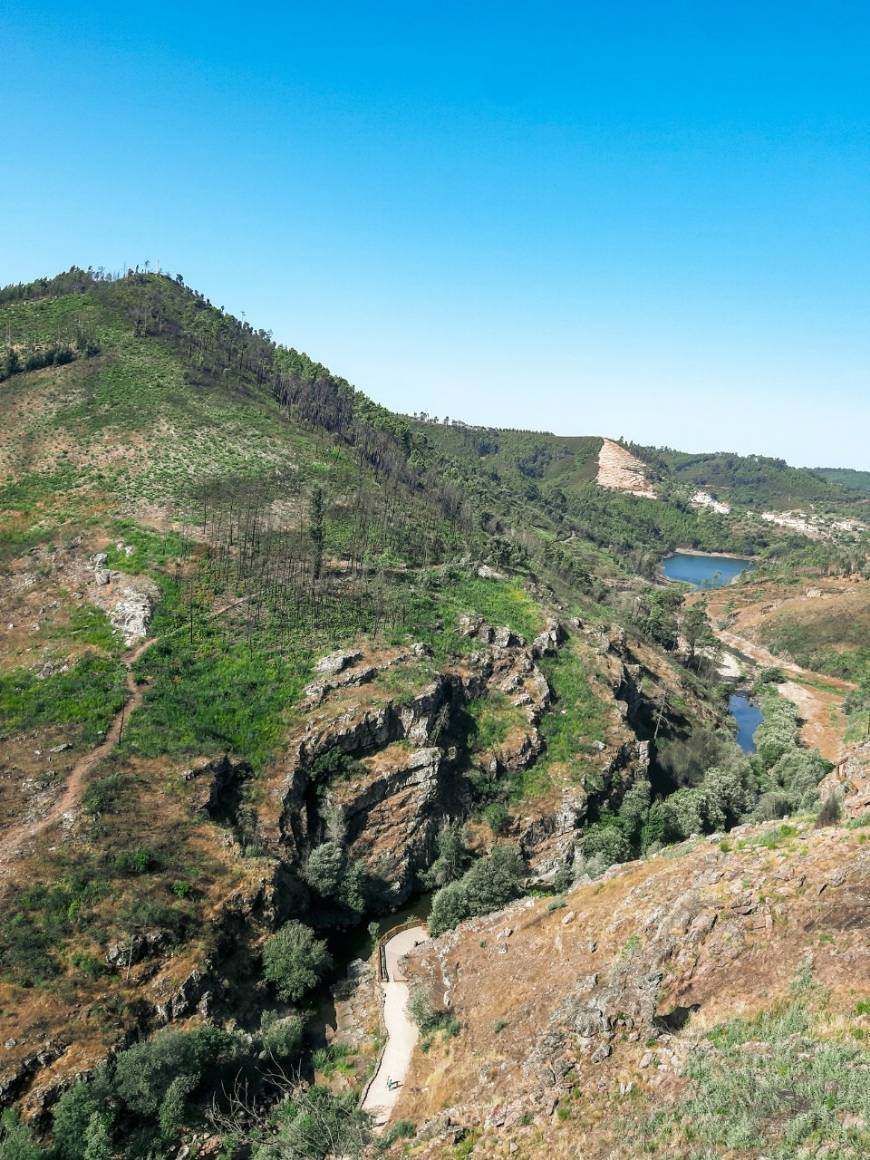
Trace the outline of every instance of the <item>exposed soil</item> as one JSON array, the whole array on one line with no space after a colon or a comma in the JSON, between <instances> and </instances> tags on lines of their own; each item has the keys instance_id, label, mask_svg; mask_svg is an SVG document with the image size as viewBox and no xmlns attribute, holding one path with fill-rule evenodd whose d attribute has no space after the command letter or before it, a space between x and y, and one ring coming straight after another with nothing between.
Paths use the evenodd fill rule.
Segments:
<instances>
[{"instance_id":1,"label":"exposed soil","mask_svg":"<svg viewBox=\"0 0 870 1160\"><path fill-rule=\"evenodd\" d=\"M602 487L648 498L656 498L656 493L647 477L645 464L615 441L604 438L599 454L599 464L596 482Z\"/></svg>"}]
</instances>

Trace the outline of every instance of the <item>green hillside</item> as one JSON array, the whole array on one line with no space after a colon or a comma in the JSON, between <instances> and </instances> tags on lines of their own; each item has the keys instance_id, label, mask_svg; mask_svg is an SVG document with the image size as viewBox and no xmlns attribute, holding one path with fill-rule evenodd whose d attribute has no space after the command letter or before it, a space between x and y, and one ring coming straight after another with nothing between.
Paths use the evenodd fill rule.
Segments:
<instances>
[{"instance_id":1,"label":"green hillside","mask_svg":"<svg viewBox=\"0 0 870 1160\"><path fill-rule=\"evenodd\" d=\"M215 307L176 277L133 271L117 280L77 269L0 293L0 782L0 1032L3 1092L29 1116L45 1148L14 1115L0 1120L0 1156L85 1158L85 1128L97 1155L177 1156L196 1132L220 1137L223 1156L327 1155L325 1146L293 1151L299 1123L327 1123L341 1155L369 1137L356 1100L378 1053L369 1028L353 1047L326 1047L331 983L382 916L425 890L438 890L437 924L497 908L531 885L557 895L568 882L700 834L810 802L825 763L801 752L795 714L783 709L774 761L751 761L737 751L724 688L702 646L714 644L703 608L685 606L680 588L651 583L663 554L679 546L758 553L784 571L804 559L791 537L757 522L695 510L676 488L655 501L601 489L595 481L601 439L468 427L390 413L313 359ZM834 573L852 568L822 543L807 565ZM242 1109L230 1094L244 1086L254 1104Z\"/></svg>"},{"instance_id":2,"label":"green hillside","mask_svg":"<svg viewBox=\"0 0 870 1160\"><path fill-rule=\"evenodd\" d=\"M757 510L787 510L809 504L819 504L829 510L851 502L852 498L840 479L826 472L788 466L784 460L760 455L741 456L728 452L693 454L666 448L647 447L631 444L631 450L651 466L655 478L674 481L709 491L719 498Z\"/></svg>"},{"instance_id":3,"label":"green hillside","mask_svg":"<svg viewBox=\"0 0 870 1160\"><path fill-rule=\"evenodd\" d=\"M845 490L865 497L870 496L870 472L844 468L814 468L814 473Z\"/></svg>"}]
</instances>

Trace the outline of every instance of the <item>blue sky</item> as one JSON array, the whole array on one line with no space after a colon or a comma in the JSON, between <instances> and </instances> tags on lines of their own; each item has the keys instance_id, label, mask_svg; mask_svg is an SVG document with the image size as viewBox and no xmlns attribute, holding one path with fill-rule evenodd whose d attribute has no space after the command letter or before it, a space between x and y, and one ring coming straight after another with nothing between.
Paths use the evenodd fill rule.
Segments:
<instances>
[{"instance_id":1,"label":"blue sky","mask_svg":"<svg viewBox=\"0 0 870 1160\"><path fill-rule=\"evenodd\" d=\"M0 10L0 92L4 178L0 187L0 281L18 281L78 264L118 269L147 259L314 356L390 407L503 425L616 435L693 450L727 449L782 455L794 463L870 467L870 11L867 3L668 3L449 3L123 4L5 0Z\"/></svg>"}]
</instances>

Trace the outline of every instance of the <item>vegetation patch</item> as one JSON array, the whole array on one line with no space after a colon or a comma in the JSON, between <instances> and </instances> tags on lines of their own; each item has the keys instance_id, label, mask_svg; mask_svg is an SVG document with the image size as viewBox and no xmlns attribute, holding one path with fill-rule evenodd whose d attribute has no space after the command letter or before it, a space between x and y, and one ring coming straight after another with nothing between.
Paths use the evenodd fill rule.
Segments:
<instances>
[{"instance_id":1,"label":"vegetation patch","mask_svg":"<svg viewBox=\"0 0 870 1160\"><path fill-rule=\"evenodd\" d=\"M0 676L0 736L7 736L12 732L56 725L69 725L75 728L77 741L92 745L97 743L127 699L126 673L123 665L112 659L89 654L82 657L71 670L41 679L29 670L21 668Z\"/></svg>"},{"instance_id":2,"label":"vegetation patch","mask_svg":"<svg viewBox=\"0 0 870 1160\"><path fill-rule=\"evenodd\" d=\"M823 1018L797 1002L762 1013L752 1021L735 1021L718 1026L708 1037L708 1050L691 1053L687 1069L689 1092L672 1108L652 1116L646 1130L659 1153L688 1160L746 1150L784 1158L829 1155L851 1160L866 1155L869 1143L867 1098L870 1064L863 1048L825 1033Z\"/></svg>"}]
</instances>

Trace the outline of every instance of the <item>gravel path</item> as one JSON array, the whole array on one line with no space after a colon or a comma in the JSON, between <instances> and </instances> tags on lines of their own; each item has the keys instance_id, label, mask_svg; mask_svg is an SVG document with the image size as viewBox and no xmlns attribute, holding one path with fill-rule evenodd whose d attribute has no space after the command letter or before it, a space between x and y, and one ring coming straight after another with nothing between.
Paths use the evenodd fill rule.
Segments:
<instances>
[{"instance_id":1,"label":"gravel path","mask_svg":"<svg viewBox=\"0 0 870 1160\"><path fill-rule=\"evenodd\" d=\"M365 1096L362 1107L370 1114L378 1127L383 1127L388 1121L399 1096L411 1059L418 1035L417 1027L407 1012L409 989L403 978L399 965L401 958L416 945L429 937L425 927L418 926L401 931L385 943L385 953L388 979L381 984L384 995L383 1013L387 1037L387 1043L378 1069ZM388 1087L388 1079L396 1085Z\"/></svg>"}]
</instances>

